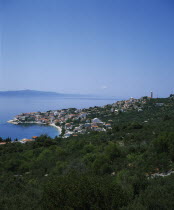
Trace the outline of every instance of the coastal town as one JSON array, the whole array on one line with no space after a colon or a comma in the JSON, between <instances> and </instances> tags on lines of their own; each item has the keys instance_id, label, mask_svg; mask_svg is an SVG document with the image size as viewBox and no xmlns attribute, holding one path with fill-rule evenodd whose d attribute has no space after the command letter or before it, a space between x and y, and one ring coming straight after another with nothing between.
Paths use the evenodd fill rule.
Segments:
<instances>
[{"instance_id":1,"label":"coastal town","mask_svg":"<svg viewBox=\"0 0 174 210\"><path fill-rule=\"evenodd\" d=\"M152 92L150 97L143 97L139 99L131 98L127 100L118 101L112 104L109 104L101 107L97 106L88 108L80 109L73 108L57 110L52 110L45 112L41 112L23 113L17 116L12 120L8 121L9 123L18 124L34 124L34 123L46 125L53 126L58 129L59 135L63 138L67 138L71 136L76 136L80 134L84 134L88 133L92 131L102 132L106 132L108 129L112 129L112 123L111 116L115 115L115 116L122 112L126 112L134 110L138 112L143 111L143 106L146 104L147 100L153 97ZM25 144L27 141L32 141L36 139L35 135L32 139L24 139L20 141Z\"/></svg>"}]
</instances>

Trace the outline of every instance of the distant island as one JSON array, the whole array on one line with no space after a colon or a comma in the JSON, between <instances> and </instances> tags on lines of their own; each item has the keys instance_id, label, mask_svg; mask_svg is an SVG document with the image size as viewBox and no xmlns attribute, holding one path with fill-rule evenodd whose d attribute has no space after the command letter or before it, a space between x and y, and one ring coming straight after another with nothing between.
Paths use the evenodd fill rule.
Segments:
<instances>
[{"instance_id":1,"label":"distant island","mask_svg":"<svg viewBox=\"0 0 174 210\"><path fill-rule=\"evenodd\" d=\"M61 97L89 97L89 95L75 94L68 94L53 92L49 91L45 91L31 90L18 90L14 91L0 91L0 96L11 97L24 97L22 96L29 97L47 97L51 96L54 97L52 96L56 97L54 96Z\"/></svg>"},{"instance_id":2,"label":"distant island","mask_svg":"<svg viewBox=\"0 0 174 210\"><path fill-rule=\"evenodd\" d=\"M29 90L29 89L27 90L16 90L4 91L0 91L0 97L58 97L67 98L71 98L94 99L101 100L106 99L111 99L119 100L112 96L105 96L89 94L80 94L62 93L47 91Z\"/></svg>"}]
</instances>

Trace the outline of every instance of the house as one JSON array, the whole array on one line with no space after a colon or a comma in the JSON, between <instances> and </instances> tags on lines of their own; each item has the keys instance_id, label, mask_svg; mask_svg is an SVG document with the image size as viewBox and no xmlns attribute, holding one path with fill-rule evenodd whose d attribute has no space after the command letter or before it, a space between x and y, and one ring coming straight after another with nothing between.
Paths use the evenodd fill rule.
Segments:
<instances>
[{"instance_id":1,"label":"house","mask_svg":"<svg viewBox=\"0 0 174 210\"><path fill-rule=\"evenodd\" d=\"M80 127L75 127L74 131L77 132L81 130Z\"/></svg>"},{"instance_id":2,"label":"house","mask_svg":"<svg viewBox=\"0 0 174 210\"><path fill-rule=\"evenodd\" d=\"M84 119L86 119L87 113L81 113L79 116L79 118Z\"/></svg>"},{"instance_id":3,"label":"house","mask_svg":"<svg viewBox=\"0 0 174 210\"><path fill-rule=\"evenodd\" d=\"M101 123L103 122L99 119L97 118L93 118L95 119L92 119L92 123Z\"/></svg>"},{"instance_id":4,"label":"house","mask_svg":"<svg viewBox=\"0 0 174 210\"><path fill-rule=\"evenodd\" d=\"M0 142L0 145L5 145L7 143L5 142Z\"/></svg>"},{"instance_id":5,"label":"house","mask_svg":"<svg viewBox=\"0 0 174 210\"><path fill-rule=\"evenodd\" d=\"M105 125L106 127L107 128L111 127L111 124L107 124Z\"/></svg>"},{"instance_id":6,"label":"house","mask_svg":"<svg viewBox=\"0 0 174 210\"><path fill-rule=\"evenodd\" d=\"M97 131L98 128L100 128L96 125L92 125L91 128L93 131Z\"/></svg>"},{"instance_id":7,"label":"house","mask_svg":"<svg viewBox=\"0 0 174 210\"><path fill-rule=\"evenodd\" d=\"M103 128L96 128L95 131L101 132L102 131L107 131Z\"/></svg>"},{"instance_id":8,"label":"house","mask_svg":"<svg viewBox=\"0 0 174 210\"><path fill-rule=\"evenodd\" d=\"M85 122L84 127L87 128L91 127L91 123L86 123Z\"/></svg>"},{"instance_id":9,"label":"house","mask_svg":"<svg viewBox=\"0 0 174 210\"><path fill-rule=\"evenodd\" d=\"M67 129L71 127L71 124L70 123L66 123L65 125L65 129Z\"/></svg>"},{"instance_id":10,"label":"house","mask_svg":"<svg viewBox=\"0 0 174 210\"><path fill-rule=\"evenodd\" d=\"M66 138L70 137L73 133L74 132L69 132L71 131L68 132L64 134L64 138Z\"/></svg>"},{"instance_id":11,"label":"house","mask_svg":"<svg viewBox=\"0 0 174 210\"><path fill-rule=\"evenodd\" d=\"M32 139L27 139L25 138L19 141L21 143L25 143L35 141Z\"/></svg>"},{"instance_id":12,"label":"house","mask_svg":"<svg viewBox=\"0 0 174 210\"><path fill-rule=\"evenodd\" d=\"M87 130L83 129L79 131L78 132L78 133L83 134L87 133L86 132L86 131Z\"/></svg>"}]
</instances>

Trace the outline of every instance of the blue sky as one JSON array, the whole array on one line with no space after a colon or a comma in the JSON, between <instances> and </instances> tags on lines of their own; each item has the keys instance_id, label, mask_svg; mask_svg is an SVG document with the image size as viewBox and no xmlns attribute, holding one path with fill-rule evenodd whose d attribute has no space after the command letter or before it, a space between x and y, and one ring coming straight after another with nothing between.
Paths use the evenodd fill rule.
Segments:
<instances>
[{"instance_id":1,"label":"blue sky","mask_svg":"<svg viewBox=\"0 0 174 210\"><path fill-rule=\"evenodd\" d=\"M95 94L119 97L137 97L149 94L152 89L155 96L168 96L174 89L174 0L24 0L0 0L0 36L1 40L0 67L0 90L9 90L30 89L52 91L67 93Z\"/></svg>"}]
</instances>

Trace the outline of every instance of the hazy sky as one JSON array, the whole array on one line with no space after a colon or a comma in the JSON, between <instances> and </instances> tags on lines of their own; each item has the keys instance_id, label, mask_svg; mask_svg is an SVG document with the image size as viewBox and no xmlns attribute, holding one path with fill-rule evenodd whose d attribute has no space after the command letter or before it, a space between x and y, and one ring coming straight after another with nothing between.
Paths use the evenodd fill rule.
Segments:
<instances>
[{"instance_id":1,"label":"hazy sky","mask_svg":"<svg viewBox=\"0 0 174 210\"><path fill-rule=\"evenodd\" d=\"M137 97L148 94L152 89L155 96L168 96L174 89L174 0L0 0L0 36L1 40L0 67L0 90L8 90L29 89L55 91L59 92L70 93L100 94L119 97Z\"/></svg>"}]
</instances>

